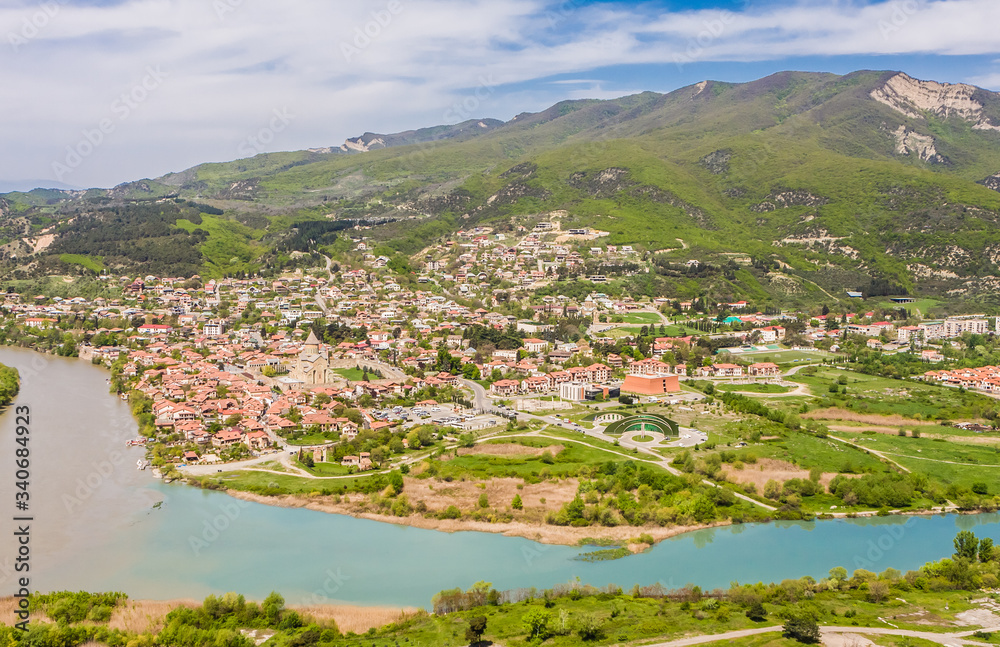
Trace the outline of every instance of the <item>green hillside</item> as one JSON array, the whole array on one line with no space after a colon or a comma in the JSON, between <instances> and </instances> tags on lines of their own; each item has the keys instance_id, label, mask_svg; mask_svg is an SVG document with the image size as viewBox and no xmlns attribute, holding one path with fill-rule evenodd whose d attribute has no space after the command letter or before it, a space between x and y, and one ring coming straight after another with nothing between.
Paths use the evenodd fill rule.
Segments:
<instances>
[{"instance_id":1,"label":"green hillside","mask_svg":"<svg viewBox=\"0 0 1000 647\"><path fill-rule=\"evenodd\" d=\"M200 237L201 271L209 276L256 271L275 261L292 224L305 221L364 222L377 225L366 234L409 256L460 229L483 223L504 232L563 210L562 227L594 227L611 233L601 244L632 245L642 253L658 253L665 266L694 259L723 266L734 253L752 256L767 272L728 271L724 280L735 294L771 296L822 289L839 291L876 281L914 292L979 300L992 297L1000 280L1000 196L995 176L1000 168L1000 101L996 94L975 88L968 103L960 104L944 91L938 104L920 103L921 82L894 72L863 71L845 75L786 72L741 85L707 81L663 95L649 92L609 101L565 101L539 113L519 115L508 122L474 122L391 135L366 134L350 142L373 150L349 154L344 147L272 154L227 163L203 165L156 180L137 182L102 193L37 192L8 195L0 205L0 229L9 246L58 222L59 236L69 236L90 218L102 223L145 202L172 200L209 207L211 219L196 228L172 218L182 234ZM111 271L135 268L100 249L69 249L57 239L54 251L100 258ZM23 255L5 254L5 273L25 272ZM26 272L49 271L59 265L41 253ZM313 250L307 243L283 252Z\"/></svg>"}]
</instances>

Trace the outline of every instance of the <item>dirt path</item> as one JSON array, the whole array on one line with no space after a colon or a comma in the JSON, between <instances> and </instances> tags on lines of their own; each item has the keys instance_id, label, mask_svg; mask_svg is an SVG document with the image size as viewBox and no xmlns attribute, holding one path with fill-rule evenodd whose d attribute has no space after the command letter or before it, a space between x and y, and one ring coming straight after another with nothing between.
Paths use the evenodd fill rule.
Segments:
<instances>
[{"instance_id":1,"label":"dirt path","mask_svg":"<svg viewBox=\"0 0 1000 647\"><path fill-rule=\"evenodd\" d=\"M975 629L960 632L944 633L904 630L894 628L821 626L820 630L823 643L827 645L843 644L843 635L883 635L919 638L944 645L989 645L980 641L968 640L967 637L980 630ZM726 641L751 636L772 633L780 633L784 629L780 626L767 627L741 630L724 633L692 637L652 644L646 647L685 647L693 645ZM982 630L989 632L996 631L999 627L990 627Z\"/></svg>"},{"instance_id":2,"label":"dirt path","mask_svg":"<svg viewBox=\"0 0 1000 647\"><path fill-rule=\"evenodd\" d=\"M907 473L911 473L911 470L891 459L884 453L840 438L835 437L831 435L829 438L836 441L846 444L862 451L865 451L883 460L896 466L903 471Z\"/></svg>"},{"instance_id":3,"label":"dirt path","mask_svg":"<svg viewBox=\"0 0 1000 647\"><path fill-rule=\"evenodd\" d=\"M745 391L729 391L732 393L742 395L749 397L764 398L777 398L801 396L811 396L808 386L804 384L799 384L795 388L788 392L784 393L761 393Z\"/></svg>"}]
</instances>

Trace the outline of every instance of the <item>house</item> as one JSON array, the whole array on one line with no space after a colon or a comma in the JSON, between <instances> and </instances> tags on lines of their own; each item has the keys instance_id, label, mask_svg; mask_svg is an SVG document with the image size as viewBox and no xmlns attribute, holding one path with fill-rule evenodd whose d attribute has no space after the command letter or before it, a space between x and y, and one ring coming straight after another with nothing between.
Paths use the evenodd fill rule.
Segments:
<instances>
[{"instance_id":1,"label":"house","mask_svg":"<svg viewBox=\"0 0 1000 647\"><path fill-rule=\"evenodd\" d=\"M741 377L744 375L744 371L743 367L735 364L722 363L713 365L714 373L716 377Z\"/></svg>"},{"instance_id":2,"label":"house","mask_svg":"<svg viewBox=\"0 0 1000 647\"><path fill-rule=\"evenodd\" d=\"M238 429L225 429L212 436L212 446L218 448L226 448L240 443L243 438L243 433Z\"/></svg>"},{"instance_id":3,"label":"house","mask_svg":"<svg viewBox=\"0 0 1000 647\"><path fill-rule=\"evenodd\" d=\"M524 346L527 351L531 353L540 353L544 351L548 343L543 340L534 338L529 338L524 340Z\"/></svg>"},{"instance_id":4,"label":"house","mask_svg":"<svg viewBox=\"0 0 1000 647\"><path fill-rule=\"evenodd\" d=\"M769 377L778 376L780 373L780 369L776 364L768 362L761 363L755 363L748 368L748 373L750 376L761 377Z\"/></svg>"},{"instance_id":5,"label":"house","mask_svg":"<svg viewBox=\"0 0 1000 647\"><path fill-rule=\"evenodd\" d=\"M254 431L245 434L244 441L249 448L253 451L261 451L268 448L270 445L270 439L264 431Z\"/></svg>"},{"instance_id":6,"label":"house","mask_svg":"<svg viewBox=\"0 0 1000 647\"><path fill-rule=\"evenodd\" d=\"M501 397L509 397L515 395L519 392L521 384L518 380L499 380L492 384L490 389L492 394Z\"/></svg>"},{"instance_id":7,"label":"house","mask_svg":"<svg viewBox=\"0 0 1000 647\"><path fill-rule=\"evenodd\" d=\"M763 343L771 343L783 340L785 337L785 328L781 326L770 326L768 327L760 328L761 338L760 338Z\"/></svg>"},{"instance_id":8,"label":"house","mask_svg":"<svg viewBox=\"0 0 1000 647\"><path fill-rule=\"evenodd\" d=\"M146 324L141 326L137 329L140 335L153 335L170 333L173 329L171 326L158 324Z\"/></svg>"},{"instance_id":9,"label":"house","mask_svg":"<svg viewBox=\"0 0 1000 647\"><path fill-rule=\"evenodd\" d=\"M213 321L205 324L203 330L203 334L207 337L213 338L222 336L225 331L225 321Z\"/></svg>"}]
</instances>

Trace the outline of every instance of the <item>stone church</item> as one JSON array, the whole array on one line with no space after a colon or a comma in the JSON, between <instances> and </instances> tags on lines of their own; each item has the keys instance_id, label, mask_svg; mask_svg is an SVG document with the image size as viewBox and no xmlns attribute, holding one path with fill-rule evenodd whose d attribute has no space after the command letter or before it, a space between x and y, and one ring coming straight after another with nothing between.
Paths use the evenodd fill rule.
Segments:
<instances>
[{"instance_id":1,"label":"stone church","mask_svg":"<svg viewBox=\"0 0 1000 647\"><path fill-rule=\"evenodd\" d=\"M289 373L289 377L300 381L306 386L326 384L333 381L328 351L320 350L320 342L311 330L302 350L297 357L294 367Z\"/></svg>"}]
</instances>

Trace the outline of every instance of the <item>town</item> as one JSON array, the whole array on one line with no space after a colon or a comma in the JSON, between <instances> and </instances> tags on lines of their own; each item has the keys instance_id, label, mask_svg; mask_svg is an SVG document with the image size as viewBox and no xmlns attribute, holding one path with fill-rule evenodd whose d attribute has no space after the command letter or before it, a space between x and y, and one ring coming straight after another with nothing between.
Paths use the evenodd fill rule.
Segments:
<instances>
[{"instance_id":1,"label":"town","mask_svg":"<svg viewBox=\"0 0 1000 647\"><path fill-rule=\"evenodd\" d=\"M356 269L328 265L325 271L297 272L275 280L100 276L109 296L91 299L3 294L3 312L23 333L7 333L7 344L35 336L57 354L75 354L112 368L117 391L142 395L143 441L157 439L189 447L170 461L180 464L219 463L258 455L304 437L318 447L331 445L335 439L354 440L360 431L398 430L405 448L407 431L425 422L467 433L502 426L518 411L545 403L658 402L673 404L704 397L683 383L706 379L750 384L779 382L783 372L776 363L756 357L802 351L804 360L837 361L857 352L903 353L935 366L946 360L948 343L997 331L1000 320L973 314L926 321L902 308L914 299L899 298L867 312L795 311L758 311L753 303L613 297L601 291L609 276L592 274L572 285L592 286L577 298L541 292L558 290L558 279L576 274L594 257L632 272L648 271L631 247L599 244L604 233L587 228L561 231L555 219L520 228L519 239L482 227L458 232L452 241L427 248L421 274L403 277L360 235L353 244ZM1000 383L1000 369L929 370L923 378L991 393ZM382 452L334 457L343 465L363 472L387 460Z\"/></svg>"}]
</instances>

